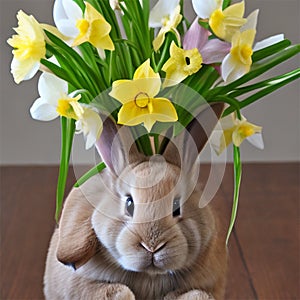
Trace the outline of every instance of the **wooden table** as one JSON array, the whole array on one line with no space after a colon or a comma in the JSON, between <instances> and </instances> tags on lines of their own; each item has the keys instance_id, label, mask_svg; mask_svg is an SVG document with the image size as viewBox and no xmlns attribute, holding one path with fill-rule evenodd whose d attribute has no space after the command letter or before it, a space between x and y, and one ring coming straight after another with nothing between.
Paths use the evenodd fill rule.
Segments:
<instances>
[{"instance_id":1,"label":"wooden table","mask_svg":"<svg viewBox=\"0 0 300 300\"><path fill-rule=\"evenodd\" d=\"M283 163L281 164L245 164L243 170L243 178L237 224L229 242L230 258L226 299L300 299L299 280L299 252L299 164L293 163ZM43 299L42 284L44 265L49 240L55 225L54 218L55 194L58 171L57 167L42 166L38 167L1 167L1 290L0 299ZM222 220L225 233L228 224L232 195L232 166L228 166L222 185L214 200L214 204ZM74 175L71 171L68 181L68 190L74 182ZM208 171L206 166L201 170Z\"/></svg>"}]
</instances>

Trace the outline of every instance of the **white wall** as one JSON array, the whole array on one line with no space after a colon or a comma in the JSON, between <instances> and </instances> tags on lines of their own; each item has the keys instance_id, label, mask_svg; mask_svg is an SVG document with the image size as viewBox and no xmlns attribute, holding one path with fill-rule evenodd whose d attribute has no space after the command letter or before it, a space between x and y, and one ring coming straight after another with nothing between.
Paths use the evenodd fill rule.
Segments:
<instances>
[{"instance_id":1,"label":"white wall","mask_svg":"<svg viewBox=\"0 0 300 300\"><path fill-rule=\"evenodd\" d=\"M39 22L52 23L52 0L0 0L0 54L1 73L0 78L1 89L0 94L1 115L0 148L0 164L55 164L59 162L60 142L60 130L58 121L48 122L40 122L30 119L29 110L32 103L37 97L37 75L33 80L22 82L19 86L14 83L10 74L11 48L7 45L6 41L13 33L12 27L16 27L16 14L19 9L23 9L26 13L34 15ZM299 80L263 99L255 105L244 110L244 114L252 122L263 126L264 132L265 150L261 151L254 148L245 142L242 146L243 161L299 161L300 156L299 125ZM300 0L247 0L246 4L248 13L256 8L260 10L257 40L279 33L284 32L286 37L291 39L293 43L299 43L300 23L299 8ZM87 163L93 156L93 151L86 152L83 146L82 137L78 136L75 140L75 150L74 162L79 163ZM276 70L272 71L269 75L291 70L292 68L299 67L299 55Z\"/></svg>"}]
</instances>

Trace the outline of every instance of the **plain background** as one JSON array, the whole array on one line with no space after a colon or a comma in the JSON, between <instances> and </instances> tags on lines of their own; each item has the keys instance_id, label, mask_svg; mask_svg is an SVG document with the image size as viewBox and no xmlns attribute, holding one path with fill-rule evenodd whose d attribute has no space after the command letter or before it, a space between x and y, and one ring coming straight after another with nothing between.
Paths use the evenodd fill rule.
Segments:
<instances>
[{"instance_id":1,"label":"plain background","mask_svg":"<svg viewBox=\"0 0 300 300\"><path fill-rule=\"evenodd\" d=\"M38 97L37 88L37 80L40 75L36 76L32 80L23 82L19 85L15 84L10 73L10 63L12 58L11 49L5 41L14 33L12 28L17 26L16 14L18 10L22 9L28 14L32 14L41 23L52 23L52 8L54 0L0 0L0 59L1 69L0 82L1 86L0 95L1 114L0 149L0 164L4 165L25 164L58 164L60 152L60 126L58 120L50 122L40 122L30 118L29 109L33 102ZM263 134L266 148L262 151L255 148L245 141L242 146L242 161L299 161L300 155L299 124L299 91L299 80L264 98L260 102L242 111L248 120L263 127ZM286 38L290 39L293 43L299 43L300 29L300 0L247 0L246 5L246 16L256 8L260 9L258 26L257 41L279 33L284 33ZM73 154L73 164L83 164L91 162L94 158L94 150L85 151L82 135L76 136ZM278 74L289 71L299 66L299 55L279 67L267 73L264 77ZM186 2L192 21L193 17L190 1ZM209 160L209 153L204 156L204 160ZM230 160L230 150L228 159Z\"/></svg>"}]
</instances>

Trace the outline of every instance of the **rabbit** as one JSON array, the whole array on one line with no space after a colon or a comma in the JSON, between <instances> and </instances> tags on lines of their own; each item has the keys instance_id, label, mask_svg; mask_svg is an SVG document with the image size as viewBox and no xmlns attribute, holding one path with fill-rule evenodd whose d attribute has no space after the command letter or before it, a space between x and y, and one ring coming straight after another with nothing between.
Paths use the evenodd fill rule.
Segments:
<instances>
[{"instance_id":1,"label":"rabbit","mask_svg":"<svg viewBox=\"0 0 300 300\"><path fill-rule=\"evenodd\" d=\"M139 152L127 126L118 127L109 117L103 123L103 131L96 146L107 167L104 171L92 177L78 188L73 188L66 199L58 227L54 232L49 246L44 277L44 293L47 300L72 299L188 299L222 299L224 295L227 263L227 251L224 241L218 236L218 224L210 205L200 208L199 203L201 192L198 181L199 165L197 158L223 111L223 103L214 103L201 111L191 122L184 131L169 141L162 154L147 157Z\"/></svg>"}]
</instances>

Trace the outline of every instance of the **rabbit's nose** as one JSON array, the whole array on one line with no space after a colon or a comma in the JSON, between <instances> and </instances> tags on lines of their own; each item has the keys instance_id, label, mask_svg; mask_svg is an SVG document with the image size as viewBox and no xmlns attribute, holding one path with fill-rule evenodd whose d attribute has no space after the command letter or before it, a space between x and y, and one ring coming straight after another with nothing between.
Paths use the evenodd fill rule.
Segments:
<instances>
[{"instance_id":1,"label":"rabbit's nose","mask_svg":"<svg viewBox=\"0 0 300 300\"><path fill-rule=\"evenodd\" d=\"M160 250L166 245L166 242L162 242L157 245L153 247L154 246L149 246L145 243L144 242L140 242L140 244L143 248L152 253L158 252Z\"/></svg>"}]
</instances>

